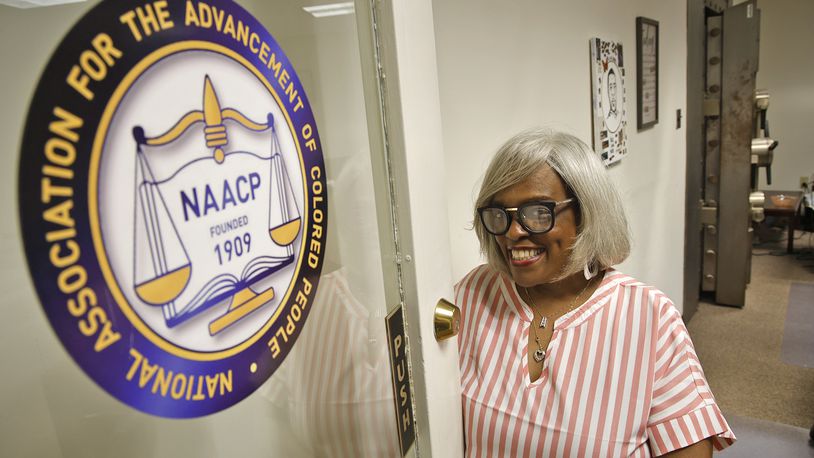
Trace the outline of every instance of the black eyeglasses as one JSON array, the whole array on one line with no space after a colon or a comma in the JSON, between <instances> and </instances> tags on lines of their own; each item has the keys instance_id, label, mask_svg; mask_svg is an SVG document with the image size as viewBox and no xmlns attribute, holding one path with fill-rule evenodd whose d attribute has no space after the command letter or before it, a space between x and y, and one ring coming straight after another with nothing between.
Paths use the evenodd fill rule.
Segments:
<instances>
[{"instance_id":1,"label":"black eyeglasses","mask_svg":"<svg viewBox=\"0 0 814 458\"><path fill-rule=\"evenodd\" d=\"M510 213L516 213L517 220L523 229L530 234L540 234L548 232L553 228L555 221L555 210L559 207L569 204L576 199L571 198L561 201L539 201L529 202L514 208L507 208L499 206L485 206L477 209L482 223L487 232L498 236L506 233L510 227L512 219Z\"/></svg>"}]
</instances>

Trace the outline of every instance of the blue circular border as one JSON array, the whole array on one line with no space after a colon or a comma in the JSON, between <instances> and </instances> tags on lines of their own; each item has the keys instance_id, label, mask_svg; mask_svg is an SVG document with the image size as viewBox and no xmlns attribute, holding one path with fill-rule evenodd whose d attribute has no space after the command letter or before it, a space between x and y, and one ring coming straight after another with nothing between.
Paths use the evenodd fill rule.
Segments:
<instances>
[{"instance_id":1,"label":"blue circular border","mask_svg":"<svg viewBox=\"0 0 814 458\"><path fill-rule=\"evenodd\" d=\"M54 330L71 356L98 385L125 404L144 412L168 418L190 418L211 414L232 406L252 393L274 373L293 346L306 320L317 289L325 248L328 218L328 194L325 166L316 122L305 92L292 64L272 35L250 14L234 2L223 0L168 2L167 9L174 23L173 28L157 32L136 42L126 25L119 22L119 16L145 4L141 2L108 0L96 6L77 22L53 54L38 84L27 118L22 145L18 184L20 221L28 266L43 308ZM303 211L323 213L320 261L314 269L303 259L292 281L294 288L268 331L250 346L237 354L214 361L204 361L182 358L164 351L135 329L112 298L100 268L91 235L88 209L89 201L88 179L90 158L98 123L112 94L126 74L146 56L165 46L182 41L197 40L217 44L240 54L273 84L275 75L259 58L231 37L215 30L183 25L186 4L204 3L244 23L264 41L290 75L290 79L305 105L295 112L284 106L279 107L289 116L301 153L306 186ZM73 186L73 207L71 215L75 221L76 241L81 251L78 263L87 273L87 286L95 291L100 306L122 339L100 353L94 351L95 338L84 337L78 329L79 319L69 314L66 301L75 296L62 293L57 286L58 269L49 260L50 243L45 240L45 233L60 228L42 220L43 212L55 203L44 204L41 199L42 166L48 163L43 153L44 144L53 136L48 130L55 106L65 109L84 119L76 146L76 161L72 167L74 178L63 183ZM152 380L143 388L138 388L138 373L131 382L125 378L132 364L131 347L150 361L174 372L197 376L233 370L233 390L226 395L198 401L190 401L151 394ZM90 102L66 85L65 79L83 51L91 47L91 40L100 33L107 33L123 55L110 67L104 80L93 83L94 100ZM279 338L280 354L273 358L267 342L288 324L286 318L295 304L295 294L304 279L313 285L298 325L286 342ZM307 124L312 125L316 151L309 151L298 129ZM308 225L302 228L302 247L309 247L313 238L314 218L308 218ZM322 202L312 201L313 181L322 182ZM309 172L314 167L321 169L321 177L314 181ZM252 363L257 363L256 373L248 371Z\"/></svg>"}]
</instances>

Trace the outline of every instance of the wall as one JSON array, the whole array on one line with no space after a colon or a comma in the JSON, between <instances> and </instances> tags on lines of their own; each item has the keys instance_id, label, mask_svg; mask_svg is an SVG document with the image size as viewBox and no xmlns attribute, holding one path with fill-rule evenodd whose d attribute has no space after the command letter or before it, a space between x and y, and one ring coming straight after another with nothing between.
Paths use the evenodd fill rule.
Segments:
<instances>
[{"instance_id":1,"label":"wall","mask_svg":"<svg viewBox=\"0 0 814 458\"><path fill-rule=\"evenodd\" d=\"M772 170L772 186L766 184L765 174L761 173L760 183L761 189L798 190L800 177L814 175L814 138L811 133L814 108L814 49L811 45L814 41L814 29L810 26L814 18L814 2L794 0L758 0L758 6L761 11L760 60L756 86L770 90L771 100L768 115L771 136L780 142L775 152Z\"/></svg>"},{"instance_id":2,"label":"wall","mask_svg":"<svg viewBox=\"0 0 814 458\"><path fill-rule=\"evenodd\" d=\"M496 148L511 135L525 128L542 124L572 133L591 144L589 38L596 37L623 42L625 54L629 153L610 173L623 194L633 235L633 251L621 269L664 290L681 310L683 300L685 129L675 129L676 109L684 110L686 99L686 6L684 2L651 2L643 0L623 2L549 0L545 2L526 0L499 2L492 0L450 0L434 4L435 25L445 153L448 172L447 188L454 277L459 278L480 262L476 237L470 229L472 208L480 178ZM660 90L659 123L651 129L636 132L635 17L645 16L660 22Z\"/></svg>"}]
</instances>

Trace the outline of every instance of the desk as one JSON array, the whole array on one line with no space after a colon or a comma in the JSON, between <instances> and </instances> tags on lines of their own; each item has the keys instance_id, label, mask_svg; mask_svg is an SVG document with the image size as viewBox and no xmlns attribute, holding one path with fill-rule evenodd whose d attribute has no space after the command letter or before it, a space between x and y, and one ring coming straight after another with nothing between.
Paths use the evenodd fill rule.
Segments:
<instances>
[{"instance_id":1,"label":"desk","mask_svg":"<svg viewBox=\"0 0 814 458\"><path fill-rule=\"evenodd\" d=\"M799 212L802 201L802 191L768 191L763 191L765 196L764 213L766 216L789 217L787 249L787 253L793 253L794 232L799 223ZM774 205L770 196L782 195L795 199L794 203L788 207L779 207Z\"/></svg>"}]
</instances>

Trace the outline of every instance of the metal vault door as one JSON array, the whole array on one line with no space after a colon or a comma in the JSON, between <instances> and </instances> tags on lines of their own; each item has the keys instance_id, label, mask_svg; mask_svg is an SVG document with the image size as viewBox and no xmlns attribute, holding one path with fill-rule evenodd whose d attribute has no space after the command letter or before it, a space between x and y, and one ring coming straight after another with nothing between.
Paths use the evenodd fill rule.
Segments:
<instances>
[{"instance_id":1,"label":"metal vault door","mask_svg":"<svg viewBox=\"0 0 814 458\"><path fill-rule=\"evenodd\" d=\"M700 221L702 225L702 266L701 291L714 293L716 303L740 307L744 305L746 287L750 280L752 231L750 202L751 144L753 129L755 84L758 64L760 13L753 0L723 10L722 14L707 14L706 26L705 93L703 108L704 121L703 174L702 194L703 198Z\"/></svg>"}]
</instances>

